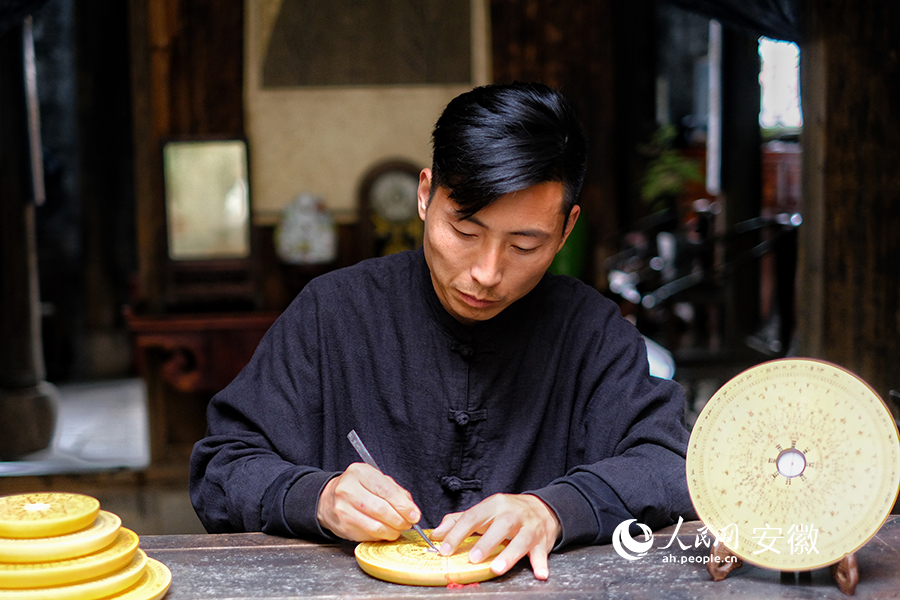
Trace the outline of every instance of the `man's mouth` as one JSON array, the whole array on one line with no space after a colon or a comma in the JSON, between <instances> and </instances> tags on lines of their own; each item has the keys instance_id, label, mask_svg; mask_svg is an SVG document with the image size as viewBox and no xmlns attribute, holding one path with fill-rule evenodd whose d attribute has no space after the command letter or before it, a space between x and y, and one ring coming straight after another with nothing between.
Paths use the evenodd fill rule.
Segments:
<instances>
[{"instance_id":1,"label":"man's mouth","mask_svg":"<svg viewBox=\"0 0 900 600\"><path fill-rule=\"evenodd\" d=\"M495 304L496 304L497 300L484 299L476 297L476 296L459 291L459 293L463 301L468 305L474 308L486 308Z\"/></svg>"}]
</instances>

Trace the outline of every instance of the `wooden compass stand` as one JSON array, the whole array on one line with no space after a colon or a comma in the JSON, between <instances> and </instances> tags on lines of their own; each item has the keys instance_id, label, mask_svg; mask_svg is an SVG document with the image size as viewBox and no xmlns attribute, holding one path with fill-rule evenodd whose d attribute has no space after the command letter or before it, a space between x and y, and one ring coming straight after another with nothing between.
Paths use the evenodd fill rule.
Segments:
<instances>
[{"instance_id":1,"label":"wooden compass stand","mask_svg":"<svg viewBox=\"0 0 900 600\"><path fill-rule=\"evenodd\" d=\"M850 596L854 595L859 579L858 565L855 553L849 553L830 567L832 576L843 594ZM732 571L743 566L743 561L722 544L716 543L711 550L711 559L707 564L707 571L713 581L721 581ZM784 580L785 571L782 575Z\"/></svg>"}]
</instances>

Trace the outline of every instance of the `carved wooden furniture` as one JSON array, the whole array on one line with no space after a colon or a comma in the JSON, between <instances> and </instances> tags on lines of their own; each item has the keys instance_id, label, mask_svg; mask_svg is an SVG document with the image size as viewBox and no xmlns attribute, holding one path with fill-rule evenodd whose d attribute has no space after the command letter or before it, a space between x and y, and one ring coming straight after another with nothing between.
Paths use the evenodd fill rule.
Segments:
<instances>
[{"instance_id":1,"label":"carved wooden furniture","mask_svg":"<svg viewBox=\"0 0 900 600\"><path fill-rule=\"evenodd\" d=\"M152 464L186 463L192 446L205 432L205 410L208 400L231 381L249 361L259 342L279 314L274 312L167 315L147 315L125 314L134 337L136 367L147 383L151 450Z\"/></svg>"}]
</instances>

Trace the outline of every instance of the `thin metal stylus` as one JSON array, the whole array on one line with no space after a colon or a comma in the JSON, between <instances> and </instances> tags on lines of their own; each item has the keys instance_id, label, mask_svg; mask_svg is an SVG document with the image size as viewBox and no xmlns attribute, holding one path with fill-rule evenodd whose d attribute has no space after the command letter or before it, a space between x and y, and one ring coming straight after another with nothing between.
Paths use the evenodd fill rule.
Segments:
<instances>
[{"instance_id":1,"label":"thin metal stylus","mask_svg":"<svg viewBox=\"0 0 900 600\"><path fill-rule=\"evenodd\" d=\"M359 455L365 463L383 473L384 473L374 460L369 452L359 437L355 430L351 430L347 437ZM438 550L418 524L414 524L413 529L423 538L433 551L438 552Z\"/></svg>"}]
</instances>

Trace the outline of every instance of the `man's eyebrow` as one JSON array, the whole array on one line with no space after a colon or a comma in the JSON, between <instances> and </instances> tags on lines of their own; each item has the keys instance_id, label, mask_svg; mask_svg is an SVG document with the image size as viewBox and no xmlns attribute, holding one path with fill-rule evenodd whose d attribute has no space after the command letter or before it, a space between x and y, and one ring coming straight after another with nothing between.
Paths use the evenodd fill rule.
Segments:
<instances>
[{"instance_id":1,"label":"man's eyebrow","mask_svg":"<svg viewBox=\"0 0 900 600\"><path fill-rule=\"evenodd\" d=\"M532 229L528 229L512 231L508 232L509 235L529 237L542 240L552 237L552 234L541 229L536 228ZM463 219L471 222L483 228L488 229L488 227L475 216L473 215Z\"/></svg>"}]
</instances>

